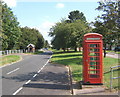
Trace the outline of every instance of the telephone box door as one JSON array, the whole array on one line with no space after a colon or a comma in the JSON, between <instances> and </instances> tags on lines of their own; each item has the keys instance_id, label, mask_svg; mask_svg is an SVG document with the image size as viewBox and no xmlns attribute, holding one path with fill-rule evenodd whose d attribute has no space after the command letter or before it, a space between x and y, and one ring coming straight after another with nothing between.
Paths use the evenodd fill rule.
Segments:
<instances>
[{"instance_id":1,"label":"telephone box door","mask_svg":"<svg viewBox=\"0 0 120 97\"><path fill-rule=\"evenodd\" d=\"M101 76L102 78L102 68L101 70L102 66L102 57L100 56L103 56L99 54L103 54L100 52L102 51L101 48L102 48L101 45L102 47L101 43L97 42L91 42L93 43L89 42L86 44L87 48L86 46L87 50L86 48L87 52L86 50L87 55L86 60L86 64L88 64L87 69L88 69L87 74L87 76L88 82L93 83L101 83L101 78L102 80Z\"/></svg>"}]
</instances>

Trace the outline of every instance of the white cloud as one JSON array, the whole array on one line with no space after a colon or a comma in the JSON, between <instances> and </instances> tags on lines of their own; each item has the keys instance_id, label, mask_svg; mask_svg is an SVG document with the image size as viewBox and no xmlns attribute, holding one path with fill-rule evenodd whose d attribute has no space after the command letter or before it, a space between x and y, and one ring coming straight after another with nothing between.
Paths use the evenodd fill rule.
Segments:
<instances>
[{"instance_id":1,"label":"white cloud","mask_svg":"<svg viewBox=\"0 0 120 97\"><path fill-rule=\"evenodd\" d=\"M56 6L56 8L64 8L65 5L62 3L58 3Z\"/></svg>"},{"instance_id":2,"label":"white cloud","mask_svg":"<svg viewBox=\"0 0 120 97\"><path fill-rule=\"evenodd\" d=\"M51 27L55 25L55 23L48 21L47 21L43 22L43 23L38 26L40 27L37 27L37 28L43 36L45 39L46 41L47 39L50 44L51 37L48 37L48 33Z\"/></svg>"},{"instance_id":3,"label":"white cloud","mask_svg":"<svg viewBox=\"0 0 120 97\"><path fill-rule=\"evenodd\" d=\"M16 0L2 0L10 7L15 7L16 6L17 2Z\"/></svg>"}]
</instances>

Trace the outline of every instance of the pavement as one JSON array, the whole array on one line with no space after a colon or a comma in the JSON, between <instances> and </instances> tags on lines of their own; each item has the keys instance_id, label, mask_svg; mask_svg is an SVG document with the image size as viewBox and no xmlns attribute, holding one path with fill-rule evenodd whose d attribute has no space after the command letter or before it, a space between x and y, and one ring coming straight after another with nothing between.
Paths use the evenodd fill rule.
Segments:
<instances>
[{"instance_id":1,"label":"pavement","mask_svg":"<svg viewBox=\"0 0 120 97\"><path fill-rule=\"evenodd\" d=\"M115 96L119 95L120 96L119 92L120 93L120 91L118 92L119 91L113 90L111 93L110 90L106 90L105 86L103 85L82 85L82 88L79 87L81 87L79 83L72 82L74 83L73 86L73 95L114 95Z\"/></svg>"},{"instance_id":2,"label":"pavement","mask_svg":"<svg viewBox=\"0 0 120 97\"><path fill-rule=\"evenodd\" d=\"M120 54L117 54L113 52L108 52L106 55L106 56L114 58L120 59Z\"/></svg>"}]
</instances>

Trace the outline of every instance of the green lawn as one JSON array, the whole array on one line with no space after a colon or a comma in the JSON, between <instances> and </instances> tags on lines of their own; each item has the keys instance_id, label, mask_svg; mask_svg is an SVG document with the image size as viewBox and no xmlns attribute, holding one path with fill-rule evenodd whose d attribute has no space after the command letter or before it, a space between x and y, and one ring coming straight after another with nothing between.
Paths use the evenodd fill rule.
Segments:
<instances>
[{"instance_id":1,"label":"green lawn","mask_svg":"<svg viewBox=\"0 0 120 97\"><path fill-rule=\"evenodd\" d=\"M72 71L72 75L74 80L77 81L81 81L82 79L82 53L80 52L71 52L67 53L67 52L65 53L61 52L61 53L57 51L57 54L55 51L51 60L53 63L57 63L65 65L69 65L71 67ZM109 81L110 77L110 73L109 70L110 72L110 67L113 66L119 65L118 64L118 59L112 58L106 57L108 58L104 58L104 74L105 72L104 77L104 81L105 85L109 88L110 80ZM114 79L113 82L113 88L119 89L118 88L118 79ZM114 76L118 76L118 71L120 71L120 70L116 70L115 72L114 70Z\"/></svg>"},{"instance_id":2,"label":"green lawn","mask_svg":"<svg viewBox=\"0 0 120 97\"><path fill-rule=\"evenodd\" d=\"M16 62L16 61L20 60L21 57L18 55L6 55L8 56L0 57L0 66L1 66L12 63L12 62ZM33 53L25 53L28 54L39 54L44 52L42 51L37 51Z\"/></svg>"},{"instance_id":3,"label":"green lawn","mask_svg":"<svg viewBox=\"0 0 120 97\"><path fill-rule=\"evenodd\" d=\"M110 67L117 66L118 64L118 59L112 58L106 57L108 58L104 58L104 83L109 89L110 85ZM120 88L120 83L118 86L118 79L113 79L113 88L116 89ZM119 72L120 74L120 69L116 68L115 68L113 73L113 77L118 77Z\"/></svg>"},{"instance_id":4,"label":"green lawn","mask_svg":"<svg viewBox=\"0 0 120 97\"><path fill-rule=\"evenodd\" d=\"M113 52L117 54L120 54L120 51L116 51L116 52L112 50L108 50L105 52L110 53L108 52Z\"/></svg>"},{"instance_id":5,"label":"green lawn","mask_svg":"<svg viewBox=\"0 0 120 97\"><path fill-rule=\"evenodd\" d=\"M69 65L71 67L72 71L72 73L74 80L78 81L81 80L82 76L82 53L77 52L73 52L71 53L67 53L53 54L53 56L51 60L52 62L61 64L65 65Z\"/></svg>"},{"instance_id":6,"label":"green lawn","mask_svg":"<svg viewBox=\"0 0 120 97\"><path fill-rule=\"evenodd\" d=\"M6 55L8 56L0 57L0 66L1 66L12 63L12 62L16 62L16 61L20 60L21 57L18 55Z\"/></svg>"}]
</instances>

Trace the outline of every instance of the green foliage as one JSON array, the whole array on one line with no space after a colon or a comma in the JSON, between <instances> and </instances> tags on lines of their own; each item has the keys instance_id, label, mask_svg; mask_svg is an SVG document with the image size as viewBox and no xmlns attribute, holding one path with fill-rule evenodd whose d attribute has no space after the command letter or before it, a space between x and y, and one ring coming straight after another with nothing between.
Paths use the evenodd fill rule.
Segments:
<instances>
[{"instance_id":1,"label":"green foliage","mask_svg":"<svg viewBox=\"0 0 120 97\"><path fill-rule=\"evenodd\" d=\"M44 43L44 39L43 37L38 30L29 28L29 27L20 28L19 23L17 20L17 19L14 15L12 11L4 2L0 2L0 3L2 7L2 17L1 15L0 20L1 21L2 19L2 23L0 22L0 25L2 24L2 30L0 27L0 31L3 33L0 33L0 39L2 42L2 50L18 49L24 49L28 46L27 45L31 43L35 45L36 49L39 49L43 47Z\"/></svg>"},{"instance_id":2,"label":"green foliage","mask_svg":"<svg viewBox=\"0 0 120 97\"><path fill-rule=\"evenodd\" d=\"M39 49L43 47L44 43L44 38L43 37L38 30L34 29L35 28L32 29L28 27L25 27L21 28L22 33L20 39L19 38L19 43L20 49L24 49L28 46L27 45L31 43L32 44L34 44L36 49Z\"/></svg>"},{"instance_id":3,"label":"green foliage","mask_svg":"<svg viewBox=\"0 0 120 97\"><path fill-rule=\"evenodd\" d=\"M87 24L86 19L83 13L81 11L81 13L78 11L72 11L71 13L70 11L68 18L71 20L65 20L65 19L60 22L56 23L56 25L51 28L49 34L49 36L53 37L52 44L54 47L54 48L58 49L63 48L64 52L66 48L75 48L76 51L76 48L81 46L82 44L82 39L83 35L91 30L91 27L90 29L88 22Z\"/></svg>"},{"instance_id":4,"label":"green foliage","mask_svg":"<svg viewBox=\"0 0 120 97\"><path fill-rule=\"evenodd\" d=\"M81 20L86 22L86 18L83 13L84 12L80 12L77 10L73 11L71 11L68 16L68 17L70 20L70 22L73 22L77 20Z\"/></svg>"},{"instance_id":5,"label":"green foliage","mask_svg":"<svg viewBox=\"0 0 120 97\"><path fill-rule=\"evenodd\" d=\"M116 45L120 39L119 40L120 34L120 25L119 27L120 21L120 8L119 4L120 6L120 1L114 0L116 1L111 1L112 0L108 1L103 1L99 2L99 4L98 8L96 8L97 10L102 11L103 11L103 14L100 16L98 16L94 24L94 25L96 28L92 31L95 32L99 33L103 35L104 45L105 49L106 48L106 44L110 45L110 50L112 46L112 45Z\"/></svg>"},{"instance_id":6,"label":"green foliage","mask_svg":"<svg viewBox=\"0 0 120 97\"><path fill-rule=\"evenodd\" d=\"M3 34L1 35L2 37L2 48L3 50L8 49L16 49L17 48L17 44L20 42L18 41L21 34L21 32L19 26L19 22L17 22L17 18L16 18L11 10L6 4L2 2L2 30Z\"/></svg>"},{"instance_id":7,"label":"green foliage","mask_svg":"<svg viewBox=\"0 0 120 97\"><path fill-rule=\"evenodd\" d=\"M49 48L49 44L47 40L45 40L44 44L44 48Z\"/></svg>"}]
</instances>

